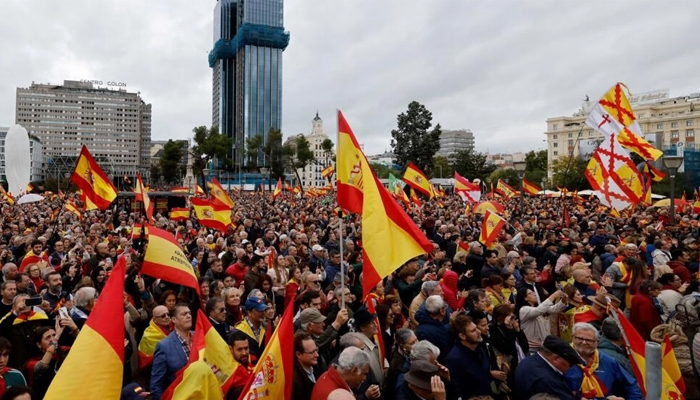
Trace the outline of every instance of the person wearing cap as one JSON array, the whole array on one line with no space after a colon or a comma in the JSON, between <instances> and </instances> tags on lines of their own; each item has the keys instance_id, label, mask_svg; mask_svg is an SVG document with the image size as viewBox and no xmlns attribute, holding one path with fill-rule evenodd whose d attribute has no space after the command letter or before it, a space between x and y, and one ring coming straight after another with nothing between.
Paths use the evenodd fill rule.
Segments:
<instances>
[{"instance_id":1,"label":"person wearing cap","mask_svg":"<svg viewBox=\"0 0 700 400\"><path fill-rule=\"evenodd\" d=\"M268 306L263 299L253 296L246 300L244 308L246 312L246 317L234 326L234 330L242 331L248 336L249 342L251 361L251 365L256 365L257 361L261 356L266 344L266 330L263 321L264 313Z\"/></svg>"},{"instance_id":2,"label":"person wearing cap","mask_svg":"<svg viewBox=\"0 0 700 400\"><path fill-rule=\"evenodd\" d=\"M459 314L450 320L450 328L452 335L455 339L455 344L444 359L444 365L451 371L462 371L456 375L448 389L457 398L467 399L476 396L486 396L491 395L491 388L492 376L489 356L484 346L479 345L482 343L482 334L472 318L464 314ZM404 377L408 380L408 374ZM495 374L501 371L494 371Z\"/></svg>"},{"instance_id":3,"label":"person wearing cap","mask_svg":"<svg viewBox=\"0 0 700 400\"><path fill-rule=\"evenodd\" d=\"M326 276L323 282L323 287L325 288L331 285L334 281L335 276L339 274L341 270L341 265L342 259L340 253L336 250L330 250L329 253L329 258L324 265L324 269L326 273Z\"/></svg>"},{"instance_id":4,"label":"person wearing cap","mask_svg":"<svg viewBox=\"0 0 700 400\"><path fill-rule=\"evenodd\" d=\"M390 367L382 354L378 344L374 339L378 332L378 328L375 322L377 315L369 312L364 305L354 313L354 321L356 329L364 343L364 351L369 355L370 361L370 367L375 378L379 388L383 388L385 376L384 371Z\"/></svg>"},{"instance_id":5,"label":"person wearing cap","mask_svg":"<svg viewBox=\"0 0 700 400\"><path fill-rule=\"evenodd\" d=\"M326 327L325 324L326 317L316 308L310 307L301 311L299 320L301 325L301 330L309 333L314 340L317 346L319 355L318 364L319 371L322 371L326 369L331 359L331 351L338 337L338 332L348 320L348 311L344 309L339 310L335 319L331 324Z\"/></svg>"},{"instance_id":6,"label":"person wearing cap","mask_svg":"<svg viewBox=\"0 0 700 400\"><path fill-rule=\"evenodd\" d=\"M584 322L593 325L596 329L600 329L602 322L609 314L609 307L618 308L620 305L620 300L608 293L601 292L593 296L588 296L587 299L591 306L587 311L580 313L576 313L574 316L574 323L580 323Z\"/></svg>"},{"instance_id":7,"label":"person wearing cap","mask_svg":"<svg viewBox=\"0 0 700 400\"><path fill-rule=\"evenodd\" d=\"M578 323L573 326L572 333L574 350L578 352L584 362L573 366L564 375L570 389L576 393L577 398L605 398L612 400L616 395L628 400L642 400L642 394L636 379L631 375L615 360L596 348L598 341L597 329L592 325L585 323Z\"/></svg>"},{"instance_id":8,"label":"person wearing cap","mask_svg":"<svg viewBox=\"0 0 700 400\"><path fill-rule=\"evenodd\" d=\"M416 360L411 365L410 369L404 376L405 382L398 388L395 399L398 400L420 400L424 399L441 400L446 399L446 392L445 385L439 375L439 367L425 360Z\"/></svg>"},{"instance_id":9,"label":"person wearing cap","mask_svg":"<svg viewBox=\"0 0 700 400\"><path fill-rule=\"evenodd\" d=\"M324 247L318 244L315 244L311 247L312 253L307 264L311 272L316 273L318 272L319 267L323 268L328 260L324 258Z\"/></svg>"},{"instance_id":10,"label":"person wearing cap","mask_svg":"<svg viewBox=\"0 0 700 400\"><path fill-rule=\"evenodd\" d=\"M584 363L579 354L564 340L550 335L544 341L537 353L527 357L518 364L515 373L515 387L513 392L515 400L528 400L532 395L545 393L556 396L561 400L581 400L580 396L576 397L570 388L564 374L574 365Z\"/></svg>"},{"instance_id":11,"label":"person wearing cap","mask_svg":"<svg viewBox=\"0 0 700 400\"><path fill-rule=\"evenodd\" d=\"M370 369L370 358L365 352L358 348L354 347L348 347L341 352L338 358L338 363L333 365L317 379L311 395L310 400L326 400L330 394L336 390L346 391L350 395L352 395L352 390L358 387L365 379Z\"/></svg>"}]
</instances>

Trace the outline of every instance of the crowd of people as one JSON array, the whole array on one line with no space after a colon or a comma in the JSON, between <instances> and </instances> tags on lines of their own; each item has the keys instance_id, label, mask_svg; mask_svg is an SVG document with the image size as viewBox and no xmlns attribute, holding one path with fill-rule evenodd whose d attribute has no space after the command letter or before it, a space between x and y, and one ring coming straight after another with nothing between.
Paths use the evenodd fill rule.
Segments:
<instances>
[{"instance_id":1,"label":"crowd of people","mask_svg":"<svg viewBox=\"0 0 700 400\"><path fill-rule=\"evenodd\" d=\"M127 260L124 300L125 340L124 399L151 398L159 400L188 360L197 313L200 309L228 345L234 359L251 373L285 310L293 307L295 335L281 339L294 348L293 399L564 399L642 399L642 390L629 359L623 335L612 311L621 309L644 340L659 342L669 336L686 386L686 399L699 399L700 335L696 335L700 305L700 225L691 210L679 210L678 223L670 226L667 209L639 207L615 217L594 198L527 197L522 210L518 199L501 199L508 224L489 248L478 242L482 216L467 209L459 196L448 195L405 210L433 244L432 252L406 262L363 297L362 216L338 212L333 196L315 197L233 191L233 225L225 233L200 226L195 218L177 223L158 213L154 224L173 233L187 255L199 280L200 292L142 274L139 269L148 240L133 227L144 222L140 213L115 207L76 214L62 210L63 198L22 205L2 203L0 334L0 387L1 399L42 399L99 298L119 255ZM238 379L224 398L237 399L247 379Z\"/></svg>"}]
</instances>

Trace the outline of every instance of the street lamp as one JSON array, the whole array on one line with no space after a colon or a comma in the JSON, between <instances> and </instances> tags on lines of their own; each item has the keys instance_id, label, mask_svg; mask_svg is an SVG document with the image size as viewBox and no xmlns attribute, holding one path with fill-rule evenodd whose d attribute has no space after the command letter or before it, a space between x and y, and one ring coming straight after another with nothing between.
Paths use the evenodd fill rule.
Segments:
<instances>
[{"instance_id":1,"label":"street lamp","mask_svg":"<svg viewBox=\"0 0 700 400\"><path fill-rule=\"evenodd\" d=\"M520 204L521 218L524 218L525 211L524 208L524 189L523 180L525 172L527 165L527 161L518 161L513 163L515 169L520 179L520 185L521 193Z\"/></svg>"},{"instance_id":2,"label":"street lamp","mask_svg":"<svg viewBox=\"0 0 700 400\"><path fill-rule=\"evenodd\" d=\"M268 186L268 190L269 190L269 186L264 184L268 181L270 180L265 178L267 177L269 172L269 168L265 167L260 167L259 169L261 174L263 178L263 187Z\"/></svg>"},{"instance_id":3,"label":"street lamp","mask_svg":"<svg viewBox=\"0 0 700 400\"><path fill-rule=\"evenodd\" d=\"M670 181L670 224L675 226L675 176L678 170L683 164L683 156L665 156L662 158L662 162L665 168L669 171Z\"/></svg>"},{"instance_id":4,"label":"street lamp","mask_svg":"<svg viewBox=\"0 0 700 400\"><path fill-rule=\"evenodd\" d=\"M545 178L542 178L541 183L542 190L545 191L546 189L546 182L547 182Z\"/></svg>"}]
</instances>

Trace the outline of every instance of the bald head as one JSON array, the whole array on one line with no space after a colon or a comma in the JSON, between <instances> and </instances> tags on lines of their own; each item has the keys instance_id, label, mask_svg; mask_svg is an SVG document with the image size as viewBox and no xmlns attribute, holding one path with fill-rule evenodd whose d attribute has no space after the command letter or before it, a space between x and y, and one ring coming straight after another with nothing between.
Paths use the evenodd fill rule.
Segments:
<instances>
[{"instance_id":1,"label":"bald head","mask_svg":"<svg viewBox=\"0 0 700 400\"><path fill-rule=\"evenodd\" d=\"M165 326L169 325L170 321L169 319L163 317L169 315L169 311L166 306L158 305L153 309L152 313L154 322L159 325Z\"/></svg>"}]
</instances>

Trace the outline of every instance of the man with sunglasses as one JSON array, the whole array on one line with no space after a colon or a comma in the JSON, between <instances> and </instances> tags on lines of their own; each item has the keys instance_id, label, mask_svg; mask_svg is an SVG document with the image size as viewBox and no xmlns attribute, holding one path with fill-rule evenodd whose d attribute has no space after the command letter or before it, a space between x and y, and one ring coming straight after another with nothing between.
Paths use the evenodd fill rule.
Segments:
<instances>
[{"instance_id":1,"label":"man with sunglasses","mask_svg":"<svg viewBox=\"0 0 700 400\"><path fill-rule=\"evenodd\" d=\"M205 311L213 327L220 335L225 341L232 329L230 325L226 321L227 313L223 299L216 297L211 297L206 304Z\"/></svg>"},{"instance_id":2,"label":"man with sunglasses","mask_svg":"<svg viewBox=\"0 0 700 400\"><path fill-rule=\"evenodd\" d=\"M139 369L143 369L152 363L156 345L172 332L173 326L167 307L160 305L154 308L152 312L152 318L148 326L145 330L138 347L139 365Z\"/></svg>"}]
</instances>

